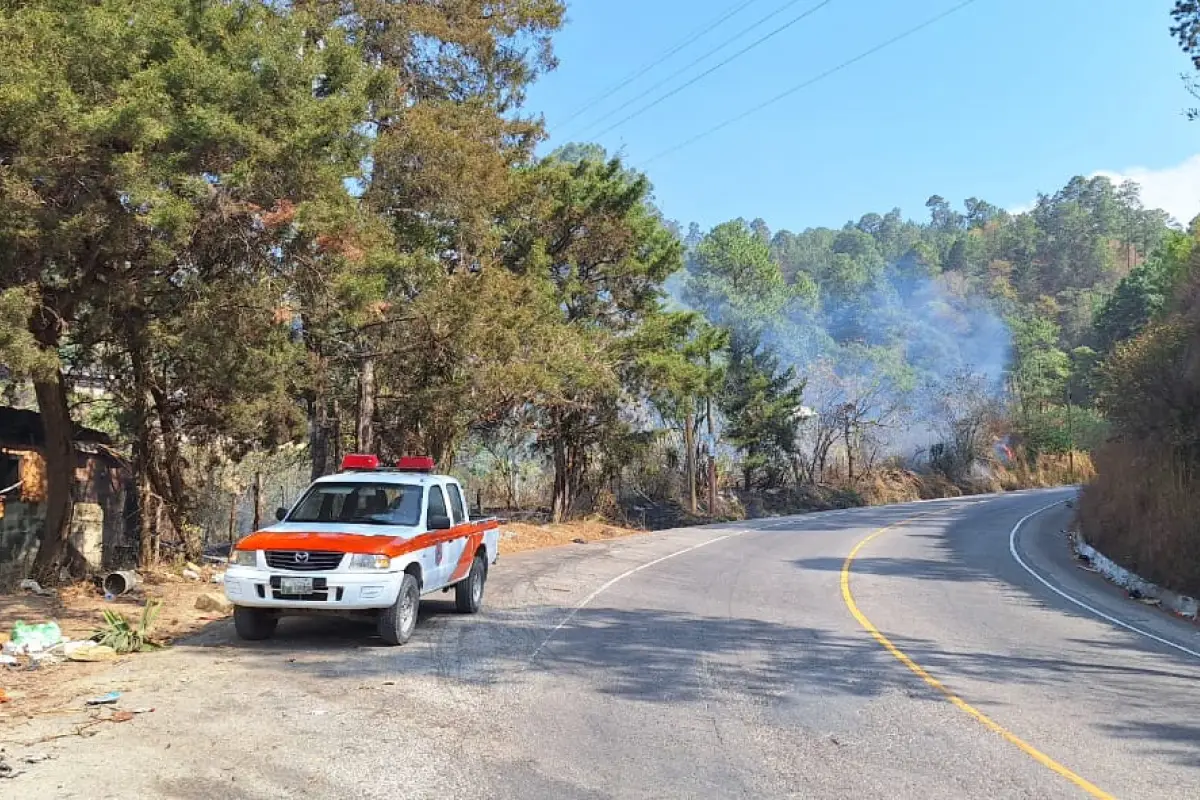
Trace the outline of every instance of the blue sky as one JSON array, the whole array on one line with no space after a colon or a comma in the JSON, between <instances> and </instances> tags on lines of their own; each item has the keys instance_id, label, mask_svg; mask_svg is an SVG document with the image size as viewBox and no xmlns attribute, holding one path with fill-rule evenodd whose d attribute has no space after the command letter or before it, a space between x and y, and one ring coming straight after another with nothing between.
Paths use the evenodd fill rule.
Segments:
<instances>
[{"instance_id":1,"label":"blue sky","mask_svg":"<svg viewBox=\"0 0 1200 800\"><path fill-rule=\"evenodd\" d=\"M924 217L924 200L936 192L956 204L973 195L1011 209L1027 205L1039 191L1053 192L1074 174L1130 175L1144 182L1149 203L1189 217L1200 210L1200 143L1200 122L1189 123L1181 113L1191 100L1178 77L1190 65L1169 34L1171 0L979 0L936 24L678 152L645 165L667 217L708 227L733 217L763 217L773 229L842 224L865 213L900 206L907 216ZM745 0L575 0L555 44L561 66L539 80L529 93L527 110L544 115L552 137L543 150L571 141L597 141L636 167L674 145L854 56L955 5L958 0L835 0L717 72L597 139L602 129L820 2L801 0L637 103L598 124L595 120L789 1L755 0L736 16L605 101L588 106L599 95ZM589 111L568 122L562 122L585 105Z\"/></svg>"}]
</instances>

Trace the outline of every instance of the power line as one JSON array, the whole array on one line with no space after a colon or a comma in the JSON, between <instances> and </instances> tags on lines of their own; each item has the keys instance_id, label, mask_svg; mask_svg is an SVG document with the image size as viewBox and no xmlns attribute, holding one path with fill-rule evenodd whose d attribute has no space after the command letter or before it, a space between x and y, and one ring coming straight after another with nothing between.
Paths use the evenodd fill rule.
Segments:
<instances>
[{"instance_id":1,"label":"power line","mask_svg":"<svg viewBox=\"0 0 1200 800\"><path fill-rule=\"evenodd\" d=\"M793 26L832 2L834 0L822 0L821 2L756 40L726 59L720 62L681 85L654 100L601 131L593 137L597 139L618 127L635 118L691 86L777 35Z\"/></svg>"},{"instance_id":2,"label":"power line","mask_svg":"<svg viewBox=\"0 0 1200 800\"><path fill-rule=\"evenodd\" d=\"M655 155L641 164L641 168L669 155L717 132L822 80L880 51L929 27L956 12L976 2L976 0L965 0L957 5L873 47L846 61L786 90L779 94L686 140Z\"/></svg>"},{"instance_id":3,"label":"power line","mask_svg":"<svg viewBox=\"0 0 1200 800\"><path fill-rule=\"evenodd\" d=\"M590 109L594 108L596 104L606 99L635 81L676 54L704 36L758 0L745 0L708 25L668 51L598 96L593 98L555 126L561 127L566 125Z\"/></svg>"},{"instance_id":4,"label":"power line","mask_svg":"<svg viewBox=\"0 0 1200 800\"><path fill-rule=\"evenodd\" d=\"M784 5L766 15L693 60L674 72L600 117L592 122L584 129L584 133L632 105L698 64L756 28L800 2L802 0L789 0Z\"/></svg>"}]
</instances>

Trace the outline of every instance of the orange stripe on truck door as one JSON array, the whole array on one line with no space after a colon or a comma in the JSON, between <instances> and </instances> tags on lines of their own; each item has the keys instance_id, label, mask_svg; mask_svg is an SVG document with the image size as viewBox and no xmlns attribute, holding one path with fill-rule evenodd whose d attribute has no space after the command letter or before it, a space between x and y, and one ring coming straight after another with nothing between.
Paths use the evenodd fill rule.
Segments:
<instances>
[{"instance_id":1,"label":"orange stripe on truck door","mask_svg":"<svg viewBox=\"0 0 1200 800\"><path fill-rule=\"evenodd\" d=\"M463 550L459 562L449 580L452 583L462 580L469 574L476 553L482 542L486 528L480 528L467 535L467 543Z\"/></svg>"}]
</instances>

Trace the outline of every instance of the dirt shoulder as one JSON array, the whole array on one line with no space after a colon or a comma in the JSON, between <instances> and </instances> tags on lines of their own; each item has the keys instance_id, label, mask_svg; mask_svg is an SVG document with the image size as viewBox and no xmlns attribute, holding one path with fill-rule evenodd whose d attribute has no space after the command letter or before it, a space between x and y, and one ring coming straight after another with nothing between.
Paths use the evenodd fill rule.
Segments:
<instances>
[{"instance_id":1,"label":"dirt shoulder","mask_svg":"<svg viewBox=\"0 0 1200 800\"><path fill-rule=\"evenodd\" d=\"M193 632L222 615L196 609L196 600L203 594L220 593L221 587L211 582L214 569L203 568L200 580L186 580L179 571L163 569L141 573L143 583L128 594L107 601L98 587L85 583L61 588L48 597L29 592L0 596L0 643L7 641L15 624L19 621L31 624L55 621L67 639L74 641L88 639L104 625L104 610L117 612L136 625L144 607L151 600L161 602L161 609L153 631L154 638L166 644ZM97 679L111 666L138 657L128 655L102 662L81 662L52 657L38 661L22 656L18 658L19 665L0 667L0 688L8 699L0 704L0 728L39 714L79 711L84 699L100 689Z\"/></svg>"}]
</instances>

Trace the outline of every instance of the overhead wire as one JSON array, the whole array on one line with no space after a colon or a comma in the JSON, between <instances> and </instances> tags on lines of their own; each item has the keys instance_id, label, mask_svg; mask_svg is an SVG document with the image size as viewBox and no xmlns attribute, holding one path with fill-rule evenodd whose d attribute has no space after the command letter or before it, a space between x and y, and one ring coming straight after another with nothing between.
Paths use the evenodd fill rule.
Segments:
<instances>
[{"instance_id":1,"label":"overhead wire","mask_svg":"<svg viewBox=\"0 0 1200 800\"><path fill-rule=\"evenodd\" d=\"M695 42L746 8L759 0L744 0L707 25L667 51L650 63L638 70L597 96L590 100L557 124L555 128L561 128L595 106L635 81L679 52Z\"/></svg>"},{"instance_id":2,"label":"overhead wire","mask_svg":"<svg viewBox=\"0 0 1200 800\"><path fill-rule=\"evenodd\" d=\"M767 100L658 153L640 164L639 167L644 167L740 121L800 91L813 85L854 64L931 26L962 9L974 3L978 0L964 0L958 4L847 60L772 97Z\"/></svg>"},{"instance_id":3,"label":"overhead wire","mask_svg":"<svg viewBox=\"0 0 1200 800\"><path fill-rule=\"evenodd\" d=\"M789 0L784 5L769 13L704 53L628 100L589 123L580 134L585 135L591 130L660 88L748 33L802 1L803 0ZM807 11L767 34L687 83L605 129L601 135L635 117L657 104L717 70L795 24L832 0L824 0L817 7ZM599 135L592 135L587 138L595 138Z\"/></svg>"}]
</instances>

